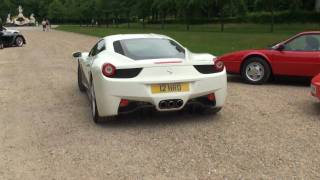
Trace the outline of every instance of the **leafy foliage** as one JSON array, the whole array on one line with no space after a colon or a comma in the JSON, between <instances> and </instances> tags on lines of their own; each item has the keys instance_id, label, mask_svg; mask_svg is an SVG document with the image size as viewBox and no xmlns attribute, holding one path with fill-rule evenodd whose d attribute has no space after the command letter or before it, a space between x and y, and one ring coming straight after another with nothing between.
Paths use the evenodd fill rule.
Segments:
<instances>
[{"instance_id":1,"label":"leafy foliage","mask_svg":"<svg viewBox=\"0 0 320 180\"><path fill-rule=\"evenodd\" d=\"M136 21L141 21L144 25L145 23L160 22L164 23L172 21L181 22L188 24L196 22L200 19L203 21L211 20L222 16L227 17L245 18L247 14L253 13L271 11L269 10L290 12L305 11L315 11L316 0L283 0L279 1L273 0L0 0L0 16L4 21L8 13L16 15L18 6L22 5L24 9L24 15L29 16L32 12L40 20L45 17L49 17L53 22L64 23L91 23L93 19L101 23L112 23Z\"/></svg>"}]
</instances>

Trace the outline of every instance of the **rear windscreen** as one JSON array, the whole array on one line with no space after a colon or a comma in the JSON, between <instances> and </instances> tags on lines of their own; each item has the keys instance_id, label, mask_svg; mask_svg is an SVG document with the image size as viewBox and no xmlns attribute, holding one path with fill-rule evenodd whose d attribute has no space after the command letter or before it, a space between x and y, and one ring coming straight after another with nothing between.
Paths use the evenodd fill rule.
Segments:
<instances>
[{"instance_id":1,"label":"rear windscreen","mask_svg":"<svg viewBox=\"0 0 320 180\"><path fill-rule=\"evenodd\" d=\"M170 58L185 58L185 52L184 48L183 48L173 41L168 39L150 38L142 38L140 39L133 39L117 41L113 43L115 51L116 52L123 55L135 60L157 59Z\"/></svg>"}]
</instances>

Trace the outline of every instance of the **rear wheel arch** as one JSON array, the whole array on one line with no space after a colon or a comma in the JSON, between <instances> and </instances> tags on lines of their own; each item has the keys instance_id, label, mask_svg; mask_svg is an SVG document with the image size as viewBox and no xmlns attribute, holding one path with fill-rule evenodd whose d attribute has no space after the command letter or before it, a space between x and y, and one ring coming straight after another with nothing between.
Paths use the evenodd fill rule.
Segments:
<instances>
[{"instance_id":1,"label":"rear wheel arch","mask_svg":"<svg viewBox=\"0 0 320 180\"><path fill-rule=\"evenodd\" d=\"M90 73L90 83L89 81L90 85L90 86L94 85L94 81L92 73Z\"/></svg>"},{"instance_id":2,"label":"rear wheel arch","mask_svg":"<svg viewBox=\"0 0 320 180\"><path fill-rule=\"evenodd\" d=\"M83 71L81 66L79 62L78 65L78 85L79 89L81 92L85 92L87 89L85 85L83 83Z\"/></svg>"},{"instance_id":3,"label":"rear wheel arch","mask_svg":"<svg viewBox=\"0 0 320 180\"><path fill-rule=\"evenodd\" d=\"M19 35L23 40L26 45L26 40L24 36L23 35Z\"/></svg>"},{"instance_id":4,"label":"rear wheel arch","mask_svg":"<svg viewBox=\"0 0 320 180\"><path fill-rule=\"evenodd\" d=\"M22 38L25 43L25 39L22 35L19 35L15 36L15 39L19 38L18 37Z\"/></svg>"},{"instance_id":5,"label":"rear wheel arch","mask_svg":"<svg viewBox=\"0 0 320 180\"><path fill-rule=\"evenodd\" d=\"M240 73L243 80L247 83L255 85L260 85L265 83L272 78L273 74L272 68L269 61L263 55L259 55L253 54L255 55L250 55L244 59L241 65L241 68Z\"/></svg>"},{"instance_id":6,"label":"rear wheel arch","mask_svg":"<svg viewBox=\"0 0 320 180\"><path fill-rule=\"evenodd\" d=\"M26 44L24 37L22 35L18 35L16 36L12 39L13 41L12 40L13 45L15 45L19 47L24 46L22 45ZM22 41L22 44L17 44L17 40L19 37Z\"/></svg>"},{"instance_id":7,"label":"rear wheel arch","mask_svg":"<svg viewBox=\"0 0 320 180\"><path fill-rule=\"evenodd\" d=\"M96 95L94 95L94 99L94 100L95 101L90 103L95 103L95 114L93 114L93 121L97 124L107 121L113 121L117 119L117 117L115 116L109 116L103 117L99 115L99 109L97 103ZM91 85L90 89L94 91L94 94L95 94L94 84L94 80L91 72L90 77L90 85ZM92 98L91 101L93 100ZM92 88L94 89L91 89Z\"/></svg>"}]
</instances>

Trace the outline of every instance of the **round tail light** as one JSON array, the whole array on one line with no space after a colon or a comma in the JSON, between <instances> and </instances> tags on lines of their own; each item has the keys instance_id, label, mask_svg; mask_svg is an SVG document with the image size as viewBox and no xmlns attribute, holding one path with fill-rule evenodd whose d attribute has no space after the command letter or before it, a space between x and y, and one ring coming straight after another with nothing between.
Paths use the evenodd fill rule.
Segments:
<instances>
[{"instance_id":1,"label":"round tail light","mask_svg":"<svg viewBox=\"0 0 320 180\"><path fill-rule=\"evenodd\" d=\"M209 94L208 96L208 100L211 101L215 101L216 97L215 99L215 94Z\"/></svg>"},{"instance_id":2,"label":"round tail light","mask_svg":"<svg viewBox=\"0 0 320 180\"><path fill-rule=\"evenodd\" d=\"M120 103L120 107L127 107L129 105L129 101L125 99L121 99Z\"/></svg>"},{"instance_id":3,"label":"round tail light","mask_svg":"<svg viewBox=\"0 0 320 180\"><path fill-rule=\"evenodd\" d=\"M111 77L116 73L116 69L114 65L107 63L108 64L104 64L102 67L102 71L103 75L107 77Z\"/></svg>"},{"instance_id":4,"label":"round tail light","mask_svg":"<svg viewBox=\"0 0 320 180\"><path fill-rule=\"evenodd\" d=\"M224 70L224 66L225 67L223 62L221 61L216 61L214 65L214 69L219 72L222 72Z\"/></svg>"}]
</instances>

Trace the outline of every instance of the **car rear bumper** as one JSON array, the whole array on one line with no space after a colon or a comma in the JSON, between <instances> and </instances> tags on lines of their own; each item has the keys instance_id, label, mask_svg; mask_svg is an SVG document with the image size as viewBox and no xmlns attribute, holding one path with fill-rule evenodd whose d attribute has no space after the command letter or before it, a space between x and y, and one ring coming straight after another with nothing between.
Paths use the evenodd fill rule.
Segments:
<instances>
[{"instance_id":1,"label":"car rear bumper","mask_svg":"<svg viewBox=\"0 0 320 180\"><path fill-rule=\"evenodd\" d=\"M98 79L94 80L94 83L97 105L100 116L104 117L107 116L115 116L121 113L131 112L130 111L147 107L156 109L158 111L176 111L181 110L188 105L194 103L200 103L196 101L192 102L200 97L205 97L210 94L214 94L215 98L211 105L203 103L202 104L217 108L222 107L225 103L227 92L227 79L226 72L224 72L207 75L203 75L195 77L164 78L159 77L157 81L136 78L130 79L107 79L102 76L97 76ZM150 87L154 84L161 84L163 83L188 83L190 88L188 92L181 92L157 94L153 94ZM172 100L180 100L183 102L181 106L174 108L161 108L159 104L163 101L169 101ZM130 102L137 102L140 104L125 111L121 111L120 107L120 103L122 99L128 100Z\"/></svg>"},{"instance_id":2,"label":"car rear bumper","mask_svg":"<svg viewBox=\"0 0 320 180\"><path fill-rule=\"evenodd\" d=\"M216 102L215 100L211 101L207 99L207 96L202 96L204 97L200 97L192 99L191 99L183 106L181 105L182 108L180 109L179 107L179 110L189 109L211 109L222 108L220 107L216 107ZM142 110L158 111L156 106L152 104L147 102L129 101L128 105L124 107L119 106L118 112L119 116L121 114L128 114L136 112Z\"/></svg>"},{"instance_id":3,"label":"car rear bumper","mask_svg":"<svg viewBox=\"0 0 320 180\"><path fill-rule=\"evenodd\" d=\"M311 87L311 92L312 96L316 97L320 99L320 86L318 86L314 84L312 84Z\"/></svg>"}]
</instances>

